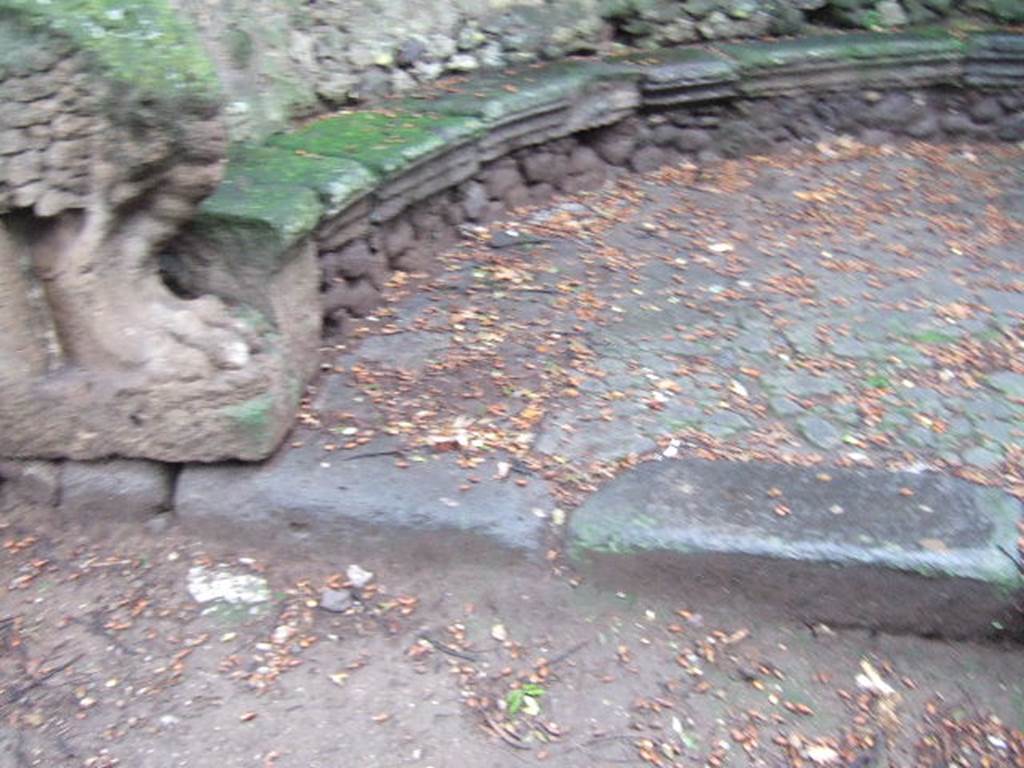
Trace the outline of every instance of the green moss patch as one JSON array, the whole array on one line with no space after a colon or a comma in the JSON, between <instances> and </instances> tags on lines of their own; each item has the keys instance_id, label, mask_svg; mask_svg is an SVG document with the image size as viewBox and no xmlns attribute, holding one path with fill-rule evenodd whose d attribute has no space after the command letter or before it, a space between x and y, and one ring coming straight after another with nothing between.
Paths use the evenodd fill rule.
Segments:
<instances>
[{"instance_id":1,"label":"green moss patch","mask_svg":"<svg viewBox=\"0 0 1024 768\"><path fill-rule=\"evenodd\" d=\"M265 394L225 408L222 411L234 425L237 430L243 434L254 443L261 446L273 439L276 424L274 419L275 399L271 394Z\"/></svg>"},{"instance_id":2,"label":"green moss patch","mask_svg":"<svg viewBox=\"0 0 1024 768\"><path fill-rule=\"evenodd\" d=\"M350 160L297 153L291 150L262 147L238 146L231 151L226 176L215 193L202 204L193 225L201 230L206 237L222 237L228 232L252 241L253 247L283 251L314 230L323 217L337 214L372 190L377 182L376 176L363 166Z\"/></svg>"},{"instance_id":3,"label":"green moss patch","mask_svg":"<svg viewBox=\"0 0 1024 768\"><path fill-rule=\"evenodd\" d=\"M212 63L206 55L193 29L163 0L0 0L0 16L15 20L30 29L64 37L89 54L107 77L130 86L135 91L160 100L188 97L210 101L219 98L220 88Z\"/></svg>"},{"instance_id":4,"label":"green moss patch","mask_svg":"<svg viewBox=\"0 0 1024 768\"><path fill-rule=\"evenodd\" d=\"M274 146L320 156L352 160L370 169L386 179L397 174L418 162L480 135L483 126L477 121L467 118L413 112L405 109L345 113L316 121L294 132L273 137L269 143Z\"/></svg>"}]
</instances>

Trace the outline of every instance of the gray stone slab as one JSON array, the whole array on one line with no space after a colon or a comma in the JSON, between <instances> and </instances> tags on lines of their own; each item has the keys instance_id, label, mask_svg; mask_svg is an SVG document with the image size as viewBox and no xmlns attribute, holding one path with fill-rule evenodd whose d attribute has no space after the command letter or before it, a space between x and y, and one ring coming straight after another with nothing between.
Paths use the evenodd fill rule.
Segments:
<instances>
[{"instance_id":1,"label":"gray stone slab","mask_svg":"<svg viewBox=\"0 0 1024 768\"><path fill-rule=\"evenodd\" d=\"M988 382L993 387L1012 399L1024 399L1024 374L1016 373L1008 371L1000 371L989 376Z\"/></svg>"},{"instance_id":2,"label":"gray stone slab","mask_svg":"<svg viewBox=\"0 0 1024 768\"><path fill-rule=\"evenodd\" d=\"M730 411L718 411L704 419L697 427L713 437L726 437L750 428L750 423L744 418L738 414Z\"/></svg>"},{"instance_id":3,"label":"gray stone slab","mask_svg":"<svg viewBox=\"0 0 1024 768\"><path fill-rule=\"evenodd\" d=\"M612 421L576 422L571 430L562 429L560 421L546 424L534 447L540 453L563 456L572 460L584 462L598 461L605 462L618 461L632 454L642 454L656 449L657 445L653 439L641 431L641 427L626 415L622 415Z\"/></svg>"},{"instance_id":4,"label":"gray stone slab","mask_svg":"<svg viewBox=\"0 0 1024 768\"><path fill-rule=\"evenodd\" d=\"M361 343L356 350L355 357L361 361L367 361L373 363L419 375L433 361L442 357L451 345L451 337L447 334L424 331L413 331L407 333L372 336Z\"/></svg>"},{"instance_id":5,"label":"gray stone slab","mask_svg":"<svg viewBox=\"0 0 1024 768\"><path fill-rule=\"evenodd\" d=\"M784 417L796 415L804 412L804 408L798 403L786 396L777 396L770 399L769 404L773 412L779 416Z\"/></svg>"},{"instance_id":6,"label":"gray stone slab","mask_svg":"<svg viewBox=\"0 0 1024 768\"><path fill-rule=\"evenodd\" d=\"M456 534L460 532L483 537L511 549L538 549L547 526L535 510L549 513L556 505L543 482L531 477L525 487L519 487L512 478L504 482L490 481L496 467L487 464L473 473L488 480L462 492L468 475L449 454L427 455L425 461L410 460L408 469L396 467L396 456L386 453L396 445L379 441L356 451L327 453L313 435L303 434L296 438L304 443L301 448L280 451L273 459L262 464L189 465L180 474L175 499L175 512L184 523L231 529L251 537L294 534L319 541L348 541L362 534L391 536L401 532Z\"/></svg>"},{"instance_id":7,"label":"gray stone slab","mask_svg":"<svg viewBox=\"0 0 1024 768\"><path fill-rule=\"evenodd\" d=\"M109 520L144 520L168 510L171 504L172 482L172 465L144 460L112 459L92 462L65 462L62 474L62 483L59 510L67 517L85 521L102 519Z\"/></svg>"},{"instance_id":8,"label":"gray stone slab","mask_svg":"<svg viewBox=\"0 0 1024 768\"><path fill-rule=\"evenodd\" d=\"M829 469L830 480L822 480L818 470L776 465L683 460L645 463L608 484L574 513L570 526L571 548L577 558L616 579L668 580L689 596L701 588L730 591L740 589L807 620L955 637L1021 632L1024 619L1014 605L1024 585L1015 565L1000 548L1014 552L1022 504L1001 491L977 486L944 475Z\"/></svg>"},{"instance_id":9,"label":"gray stone slab","mask_svg":"<svg viewBox=\"0 0 1024 768\"><path fill-rule=\"evenodd\" d=\"M978 467L984 470L993 470L999 468L1003 462L1002 454L980 446L976 446L969 449L962 454L962 459L967 463Z\"/></svg>"},{"instance_id":10,"label":"gray stone slab","mask_svg":"<svg viewBox=\"0 0 1024 768\"><path fill-rule=\"evenodd\" d=\"M834 425L817 415L811 415L799 421L800 431L808 441L822 449L831 450L842 444L842 434Z\"/></svg>"}]
</instances>

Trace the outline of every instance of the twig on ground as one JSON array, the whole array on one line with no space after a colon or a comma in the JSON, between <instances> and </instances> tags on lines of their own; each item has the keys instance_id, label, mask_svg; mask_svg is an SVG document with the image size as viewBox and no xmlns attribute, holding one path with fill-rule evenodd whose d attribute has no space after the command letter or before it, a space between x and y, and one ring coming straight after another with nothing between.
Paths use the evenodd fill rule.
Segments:
<instances>
[{"instance_id":1,"label":"twig on ground","mask_svg":"<svg viewBox=\"0 0 1024 768\"><path fill-rule=\"evenodd\" d=\"M500 249L511 248L526 245L532 245L549 243L550 239L526 236L527 237L511 238L506 241L502 241L496 242L492 240L487 243L492 249Z\"/></svg>"},{"instance_id":2,"label":"twig on ground","mask_svg":"<svg viewBox=\"0 0 1024 768\"><path fill-rule=\"evenodd\" d=\"M17 689L12 690L7 697L7 704L15 704L28 693L41 685L61 672L67 669L81 659L85 655L80 653L73 657L69 660L51 669L35 678L27 684Z\"/></svg>"},{"instance_id":3,"label":"twig on ground","mask_svg":"<svg viewBox=\"0 0 1024 768\"><path fill-rule=\"evenodd\" d=\"M507 744L516 749L527 751L533 750L529 745L524 744L519 741L494 721L486 710L481 710L482 715L489 728Z\"/></svg>"},{"instance_id":4,"label":"twig on ground","mask_svg":"<svg viewBox=\"0 0 1024 768\"><path fill-rule=\"evenodd\" d=\"M474 662L479 661L479 655L474 653L460 650L444 643L438 640L428 633L424 631L417 635L418 638L424 640L441 652L459 659Z\"/></svg>"},{"instance_id":5,"label":"twig on ground","mask_svg":"<svg viewBox=\"0 0 1024 768\"><path fill-rule=\"evenodd\" d=\"M353 461L361 459L382 457L389 456L398 456L400 457L405 455L404 451L398 450L389 450L385 451L376 451L342 457L342 461Z\"/></svg>"},{"instance_id":6,"label":"twig on ground","mask_svg":"<svg viewBox=\"0 0 1024 768\"><path fill-rule=\"evenodd\" d=\"M577 643L565 651L549 660L546 666L551 667L567 659L582 649L589 644L589 640L585 640Z\"/></svg>"}]
</instances>

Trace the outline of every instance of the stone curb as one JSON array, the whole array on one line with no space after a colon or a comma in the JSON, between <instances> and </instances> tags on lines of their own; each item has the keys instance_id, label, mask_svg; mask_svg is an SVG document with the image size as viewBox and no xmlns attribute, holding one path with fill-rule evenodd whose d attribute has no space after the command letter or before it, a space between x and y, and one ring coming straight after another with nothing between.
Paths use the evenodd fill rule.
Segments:
<instances>
[{"instance_id":1,"label":"stone curb","mask_svg":"<svg viewBox=\"0 0 1024 768\"><path fill-rule=\"evenodd\" d=\"M1024 636L1024 617L1019 608L1024 581L1009 553L1015 552L1022 503L1007 494L940 474L829 469L827 476L817 470L779 465L678 460L646 463L616 478L574 511L569 530L569 548L576 560L602 578L612 578L621 590L629 582L647 586L661 582L687 595L703 593L722 600L735 590L781 609L799 620L947 637Z\"/></svg>"}]
</instances>

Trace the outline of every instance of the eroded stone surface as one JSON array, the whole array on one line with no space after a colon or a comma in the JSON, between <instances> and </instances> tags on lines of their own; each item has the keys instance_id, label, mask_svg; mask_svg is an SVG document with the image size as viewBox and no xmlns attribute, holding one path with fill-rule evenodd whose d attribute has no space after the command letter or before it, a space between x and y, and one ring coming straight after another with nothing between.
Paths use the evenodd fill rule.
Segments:
<instances>
[{"instance_id":1,"label":"eroded stone surface","mask_svg":"<svg viewBox=\"0 0 1024 768\"><path fill-rule=\"evenodd\" d=\"M5 457L97 459L117 455L171 461L262 457L271 452L290 423L302 385L313 367L320 322L314 256L310 244L288 242L295 211L281 209L265 229L279 241L260 251L270 236L251 234L256 213L268 214L257 194L250 199L244 223L220 221L215 238L198 233L168 245L222 178L226 141L216 77L192 32L160 0L151 0L131 11L62 3L10 3L0 34L5 43L0 69L0 129L4 150L0 166L0 340L0 451ZM306 192L330 199L333 178ZM318 201L309 229L325 207Z\"/></svg>"},{"instance_id":2,"label":"eroded stone surface","mask_svg":"<svg viewBox=\"0 0 1024 768\"><path fill-rule=\"evenodd\" d=\"M156 462L120 459L95 462L68 462L63 469L60 500L61 514L78 519L135 520L143 521L169 509L172 501L172 469L167 465Z\"/></svg>"},{"instance_id":3,"label":"eroded stone surface","mask_svg":"<svg viewBox=\"0 0 1024 768\"><path fill-rule=\"evenodd\" d=\"M7 503L21 502L48 508L55 508L60 500L62 472L61 462L32 460L16 461L0 461L0 501Z\"/></svg>"}]
</instances>

